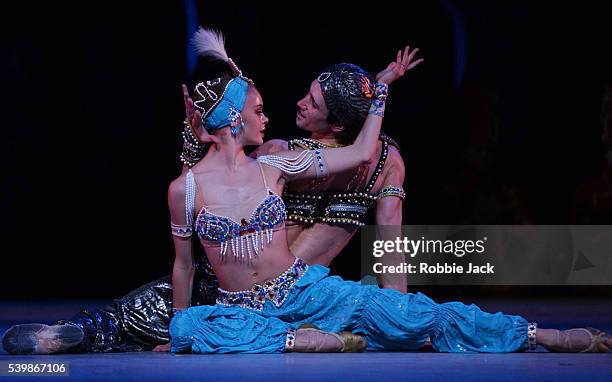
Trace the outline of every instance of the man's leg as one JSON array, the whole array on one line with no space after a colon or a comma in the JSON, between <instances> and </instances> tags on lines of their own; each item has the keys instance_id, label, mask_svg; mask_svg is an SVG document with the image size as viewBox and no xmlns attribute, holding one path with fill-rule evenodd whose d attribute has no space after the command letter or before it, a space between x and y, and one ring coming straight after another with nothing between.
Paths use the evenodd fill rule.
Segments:
<instances>
[{"instance_id":1,"label":"man's leg","mask_svg":"<svg viewBox=\"0 0 612 382\"><path fill-rule=\"evenodd\" d=\"M168 313L171 308L172 292L171 276L166 276L140 287L102 309L88 310L83 310L68 320L60 320L54 323L60 325L65 324L79 327L84 333L83 341L76 348L70 350L77 352L115 352L151 350L156 345L169 342L168 330L169 318Z\"/></svg>"},{"instance_id":2,"label":"man's leg","mask_svg":"<svg viewBox=\"0 0 612 382\"><path fill-rule=\"evenodd\" d=\"M168 275L138 288L104 308L92 310L83 310L70 319L57 321L51 325L37 324L16 325L8 329L3 338L3 344L6 351L12 354L46 354L60 352L113 352L150 350L157 345L169 343L168 329L169 319L168 313L172 306L172 291L171 276ZM218 282L205 262L197 262L192 295L192 305L214 304L217 294Z\"/></svg>"}]
</instances>

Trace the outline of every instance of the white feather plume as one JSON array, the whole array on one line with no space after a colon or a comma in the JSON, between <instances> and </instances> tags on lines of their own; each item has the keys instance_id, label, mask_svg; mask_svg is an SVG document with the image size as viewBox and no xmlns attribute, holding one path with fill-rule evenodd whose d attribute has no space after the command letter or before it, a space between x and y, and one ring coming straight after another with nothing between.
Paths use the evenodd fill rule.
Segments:
<instances>
[{"instance_id":1,"label":"white feather plume","mask_svg":"<svg viewBox=\"0 0 612 382\"><path fill-rule=\"evenodd\" d=\"M204 57L209 56L223 61L228 62L229 58L225 49L225 40L223 35L221 32L206 28L200 27L196 33L193 36L191 41L196 50L199 55Z\"/></svg>"}]
</instances>

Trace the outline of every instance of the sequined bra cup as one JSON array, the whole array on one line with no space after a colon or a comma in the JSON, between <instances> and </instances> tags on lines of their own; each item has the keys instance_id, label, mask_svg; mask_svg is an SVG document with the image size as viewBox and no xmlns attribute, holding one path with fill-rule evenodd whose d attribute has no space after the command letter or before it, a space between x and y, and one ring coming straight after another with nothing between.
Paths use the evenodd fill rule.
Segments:
<instances>
[{"instance_id":1,"label":"sequined bra cup","mask_svg":"<svg viewBox=\"0 0 612 382\"><path fill-rule=\"evenodd\" d=\"M274 228L285 221L285 205L282 198L268 187L260 163L258 163L267 194L264 198L255 208L248 219L243 218L238 222L229 217L216 214L206 210L204 205L193 221L188 215L187 222L193 224L195 231L200 239L220 243L220 256L224 259L230 246L235 261L250 261L255 257L259 256L261 250L270 244L273 238ZM187 209L194 211L196 183L193 173L189 170L187 177Z\"/></svg>"},{"instance_id":2,"label":"sequined bra cup","mask_svg":"<svg viewBox=\"0 0 612 382\"><path fill-rule=\"evenodd\" d=\"M260 249L264 249L264 244L269 245L272 239L274 227L284 222L285 216L285 206L282 198L271 190L266 188L268 194L259 204L252 213L248 220L243 217L239 223L231 218L209 212L203 207L195 220L195 230L201 240L207 240L221 243L221 256L225 256L229 245L235 257L240 254L241 260L248 256L249 261L253 255L258 256Z\"/></svg>"},{"instance_id":3,"label":"sequined bra cup","mask_svg":"<svg viewBox=\"0 0 612 382\"><path fill-rule=\"evenodd\" d=\"M319 223L336 224L340 223L361 226L365 225L366 216L368 211L377 199L377 195L370 193L386 162L388 151L388 144L386 140L382 140L383 145L381 154L374 172L365 189L359 191L307 192L293 192L285 188L283 194L287 210L287 220L299 223ZM294 150L296 146L305 149L320 149L326 147L319 142L309 139L295 139L288 142L289 150Z\"/></svg>"}]
</instances>

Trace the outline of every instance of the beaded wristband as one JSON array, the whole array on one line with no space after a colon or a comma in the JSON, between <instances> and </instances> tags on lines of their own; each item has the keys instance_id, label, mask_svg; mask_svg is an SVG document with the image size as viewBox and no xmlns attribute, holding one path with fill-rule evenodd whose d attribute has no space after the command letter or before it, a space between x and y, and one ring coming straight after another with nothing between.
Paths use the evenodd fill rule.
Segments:
<instances>
[{"instance_id":1,"label":"beaded wristband","mask_svg":"<svg viewBox=\"0 0 612 382\"><path fill-rule=\"evenodd\" d=\"M206 150L205 145L199 142L193 133L189 122L186 118L183 123L183 130L181 134L183 139L183 150L180 156L180 159L182 163L190 167L194 166L204 155Z\"/></svg>"},{"instance_id":2,"label":"beaded wristband","mask_svg":"<svg viewBox=\"0 0 612 382\"><path fill-rule=\"evenodd\" d=\"M374 94L371 106L368 113L376 115L384 118L385 103L388 96L388 85L384 83L377 83L375 87Z\"/></svg>"}]
</instances>

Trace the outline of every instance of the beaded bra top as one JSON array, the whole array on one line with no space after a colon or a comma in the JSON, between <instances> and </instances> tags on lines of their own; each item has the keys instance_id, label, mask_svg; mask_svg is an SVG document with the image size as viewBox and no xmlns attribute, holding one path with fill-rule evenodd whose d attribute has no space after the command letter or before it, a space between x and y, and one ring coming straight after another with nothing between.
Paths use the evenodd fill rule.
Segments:
<instances>
[{"instance_id":1,"label":"beaded bra top","mask_svg":"<svg viewBox=\"0 0 612 382\"><path fill-rule=\"evenodd\" d=\"M273 229L285 221L285 205L281 197L268 187L260 163L258 162L267 194L255 208L248 219L242 218L239 222L229 217L216 214L206 210L204 205L195 218L195 231L200 239L220 243L221 248L220 256L224 258L230 246L235 260L240 261L251 260L253 256L257 257L263 248L271 243L273 236ZM192 189L195 193L195 181L190 169L188 174L187 189ZM187 197L193 199L193 195L188 192ZM190 186L190 178L194 184Z\"/></svg>"}]
</instances>

